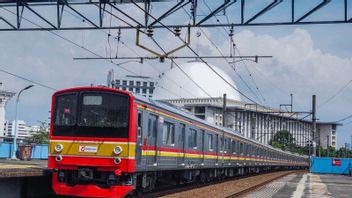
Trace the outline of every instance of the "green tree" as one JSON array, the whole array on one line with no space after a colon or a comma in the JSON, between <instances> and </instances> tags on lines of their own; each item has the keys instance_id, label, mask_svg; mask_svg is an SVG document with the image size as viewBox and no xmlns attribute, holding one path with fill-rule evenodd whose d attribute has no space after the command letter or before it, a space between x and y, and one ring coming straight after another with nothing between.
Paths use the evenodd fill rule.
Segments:
<instances>
[{"instance_id":1,"label":"green tree","mask_svg":"<svg viewBox=\"0 0 352 198\"><path fill-rule=\"evenodd\" d=\"M39 121L40 125L40 127L39 131L35 132L32 132L32 135L30 137L26 138L26 142L30 143L39 144L48 144L49 142L49 124L45 121Z\"/></svg>"},{"instance_id":2,"label":"green tree","mask_svg":"<svg viewBox=\"0 0 352 198\"><path fill-rule=\"evenodd\" d=\"M295 143L295 139L290 132L286 130L281 130L283 131L277 131L276 133L270 141L269 144L273 146L274 147L279 148L283 150L295 150L297 146Z\"/></svg>"}]
</instances>

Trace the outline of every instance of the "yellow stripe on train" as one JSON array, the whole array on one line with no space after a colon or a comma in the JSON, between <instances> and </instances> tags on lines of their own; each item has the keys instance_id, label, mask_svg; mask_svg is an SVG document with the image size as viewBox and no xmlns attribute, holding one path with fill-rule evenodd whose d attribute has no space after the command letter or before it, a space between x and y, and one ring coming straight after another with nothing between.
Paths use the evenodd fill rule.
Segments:
<instances>
[{"instance_id":1,"label":"yellow stripe on train","mask_svg":"<svg viewBox=\"0 0 352 198\"><path fill-rule=\"evenodd\" d=\"M49 155L55 155L59 154L63 155L82 156L95 156L99 157L103 156L104 157L117 156L114 152L114 148L118 146L122 147L122 152L118 156L123 157L134 157L135 155L136 146L134 143L120 142L100 142L78 141L69 141L51 140L49 146ZM55 147L60 144L61 144L63 148L61 152L56 152Z\"/></svg>"}]
</instances>

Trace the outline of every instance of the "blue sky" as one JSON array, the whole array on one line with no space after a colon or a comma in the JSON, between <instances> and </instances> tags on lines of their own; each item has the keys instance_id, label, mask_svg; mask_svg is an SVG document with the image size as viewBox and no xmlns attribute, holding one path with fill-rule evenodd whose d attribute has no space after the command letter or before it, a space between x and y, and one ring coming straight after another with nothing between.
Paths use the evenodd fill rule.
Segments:
<instances>
[{"instance_id":1,"label":"blue sky","mask_svg":"<svg viewBox=\"0 0 352 198\"><path fill-rule=\"evenodd\" d=\"M262 60L257 64L250 62L246 63L249 69L266 101L261 103L278 108L279 104L288 103L290 93L294 93L294 110L309 111L311 107L311 95L316 94L319 105L333 95L351 80L352 66L352 28L350 24L339 24L337 25L281 26L259 27L245 27L235 28L235 40L241 55L273 55L274 59ZM0 43L0 68L17 74L58 89L75 86L106 84L107 71L113 68L121 75L128 74L116 66L100 60L90 61L74 61L72 57L92 57L92 55L52 34L45 32L0 32ZM51 96L53 91L36 85L21 96L19 118L24 120L31 124L35 124L39 120L47 120L49 115ZM62 31L57 33L104 56L108 54L116 54L117 45L114 39L108 40L106 34L100 31ZM328 103L318 108L318 118L322 121L336 121L352 113L352 86L348 87ZM162 71L170 70L170 62L161 64L157 61L148 61L142 65L135 63L127 64L123 66L138 73L156 76L160 73L152 69L151 65ZM225 31L219 28L215 29L203 29L224 53L229 53L229 44ZM0 81L4 83L5 89L16 92L30 83L0 72ZM219 55L216 50L202 34L198 44L194 29L192 33L192 47L199 45L199 53L203 55ZM251 98L256 98L238 78L223 60L213 60L209 63L220 66L231 75L239 88ZM160 30L155 32L157 39L165 48L170 49L177 45L177 39L165 31ZM312 17L317 19L327 17L340 17L340 1ZM351 139L352 123L338 128L338 146ZM122 31L122 40L141 55L149 55L134 45L134 31ZM254 85L243 63L237 63L236 69L254 90ZM285 14L282 10L287 9L287 4L283 4L281 8L262 19L268 20L280 18ZM7 107L7 119L14 119L14 101L12 98ZM165 22L171 23L175 20L188 20L184 13L180 12ZM132 56L132 52L124 46L119 45L119 55ZM65 22L70 23L82 23L73 17L65 14ZM234 6L229 9L228 13L229 18L236 16L238 7ZM253 1L252 10L256 10L262 1ZM138 13L135 9L123 6L129 12ZM312 3L301 9L306 10L319 0ZM191 54L186 50L181 50L178 54ZM157 13L162 7L155 6L153 10ZM219 16L220 21L225 22L225 16ZM143 42L151 44L150 40L143 38ZM116 36L116 29L111 33ZM180 65L182 60L176 60ZM33 16L27 16L33 20ZM105 22L110 20L106 17Z\"/></svg>"}]
</instances>

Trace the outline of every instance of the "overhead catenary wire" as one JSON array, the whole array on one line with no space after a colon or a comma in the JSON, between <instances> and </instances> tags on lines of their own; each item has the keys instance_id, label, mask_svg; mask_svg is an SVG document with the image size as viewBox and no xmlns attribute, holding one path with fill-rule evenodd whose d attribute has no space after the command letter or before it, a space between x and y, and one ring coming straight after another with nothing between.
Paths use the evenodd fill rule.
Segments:
<instances>
[{"instance_id":1,"label":"overhead catenary wire","mask_svg":"<svg viewBox=\"0 0 352 198\"><path fill-rule=\"evenodd\" d=\"M176 65L176 66L188 79L192 81L193 85L194 84L202 91L211 98L212 98L211 94L210 94L196 82L181 68L183 67L178 66L180 65L176 63L174 59L171 59L172 63ZM156 45L165 53L166 53L166 52L154 38L151 38Z\"/></svg>"},{"instance_id":2,"label":"overhead catenary wire","mask_svg":"<svg viewBox=\"0 0 352 198\"><path fill-rule=\"evenodd\" d=\"M188 43L182 39L183 38L178 37L187 47L193 53L198 57L198 59L202 61L206 66L210 68L213 73L214 73L219 77L227 84L233 89L235 90L244 97L248 100L258 105L263 106L261 105L255 101L239 90L235 87L227 80L222 76L212 67L201 57L199 55L193 48L186 44ZM141 10L149 16L155 20L157 20L155 17L146 11L141 7L133 0L131 0L132 3ZM161 26L165 28L169 31L173 33L173 31L168 27L164 24L162 22L158 21L158 22Z\"/></svg>"},{"instance_id":3,"label":"overhead catenary wire","mask_svg":"<svg viewBox=\"0 0 352 198\"><path fill-rule=\"evenodd\" d=\"M321 108L325 105L331 101L336 97L348 87L352 82L352 80L349 80L347 83L334 94L322 103L319 105L318 104L318 108Z\"/></svg>"},{"instance_id":4,"label":"overhead catenary wire","mask_svg":"<svg viewBox=\"0 0 352 198\"><path fill-rule=\"evenodd\" d=\"M250 78L251 78L256 89L256 90L261 97L261 99L265 104L266 102L266 100L264 96L260 90L258 85L255 80L246 63L245 64L245 60L242 61L246 69L249 74ZM225 35L221 30L220 32L226 39L228 34L229 36L229 32L224 28L226 27L221 27L222 29L227 35ZM203 1L205 5L208 9L210 11L212 11L210 7L207 3L206 0L203 0ZM214 16L216 20L216 22L220 23L220 21L217 16ZM226 18L229 25L230 25L228 18L225 12L224 15ZM242 78L239 73L235 70L236 74L242 79ZM248 85L243 79L242 81L243 81L245 85ZM235 50L238 50L235 46ZM238 52L241 57L239 50ZM256 94L254 94L257 98ZM232 38L231 41L233 42ZM213 43L215 42L210 41ZM208 39L209 41L211 40L209 39ZM251 91L252 93L254 92L252 91ZM232 50L232 45L231 48ZM231 44L233 44L232 42ZM246 86L248 87L250 86Z\"/></svg>"},{"instance_id":5,"label":"overhead catenary wire","mask_svg":"<svg viewBox=\"0 0 352 198\"><path fill-rule=\"evenodd\" d=\"M343 122L344 121L352 118L352 114L351 114L347 116L336 121L335 120L336 123Z\"/></svg>"},{"instance_id":6,"label":"overhead catenary wire","mask_svg":"<svg viewBox=\"0 0 352 198\"><path fill-rule=\"evenodd\" d=\"M0 68L0 71L7 74L23 80L27 81L42 87L45 88L49 89L53 91L54 91L58 90L50 86L46 85L42 83L37 82L28 78L21 76L17 74L15 74Z\"/></svg>"},{"instance_id":7,"label":"overhead catenary wire","mask_svg":"<svg viewBox=\"0 0 352 198\"><path fill-rule=\"evenodd\" d=\"M207 39L213 46L223 58L226 63L231 67L230 63L227 60L222 52L218 47L209 37L202 28L199 28L204 35ZM248 84L237 71L231 68L231 70L235 72L235 73L245 85L255 97L259 100L260 100L259 98Z\"/></svg>"},{"instance_id":8,"label":"overhead catenary wire","mask_svg":"<svg viewBox=\"0 0 352 198\"><path fill-rule=\"evenodd\" d=\"M133 49L124 42L122 41L121 37L120 33L121 35L120 29L117 37L114 37L116 40L122 44L133 53L138 57L141 57L141 55L139 54ZM175 80L168 77L165 77L172 82L181 89L185 90L185 92L186 92L192 96L193 96L196 98L198 97L191 92L183 87L175 81ZM161 71L151 64L147 63L152 68L159 73L159 77L161 77L163 73L162 71ZM110 32L111 31L107 32L103 30L99 30L102 32L108 35L108 39L111 35ZM82 18L72 13L67 11L69 13L73 16L80 19ZM110 19L110 25L111 23L111 17L112 12L111 10ZM161 47L159 44L159 48L160 48L165 52ZM185 73L181 68L180 70L184 73ZM177 67L180 68L178 64L177 63ZM85 22L87 23L87 21L82 21ZM111 59L111 55L110 56L110 61ZM111 50L110 53L111 54ZM154 41L155 43L155 40ZM116 55L117 57L117 54ZM174 61L173 62L174 64Z\"/></svg>"},{"instance_id":9,"label":"overhead catenary wire","mask_svg":"<svg viewBox=\"0 0 352 198\"><path fill-rule=\"evenodd\" d=\"M48 32L70 43L75 46L88 52L95 56L103 58L104 57L95 52L83 46L82 46L75 42L50 30L46 30ZM125 68L111 60L104 60L107 62L116 66L129 73L136 75L138 75L138 74L130 70ZM24 17L22 17L22 19L40 28L42 28L45 30L45 28L38 24ZM183 97L177 94L167 89L162 86L158 85L156 85L168 92L178 97L182 98ZM2 7L2 9L14 15L16 15L16 13L6 8ZM146 80L150 82L152 81Z\"/></svg>"}]
</instances>

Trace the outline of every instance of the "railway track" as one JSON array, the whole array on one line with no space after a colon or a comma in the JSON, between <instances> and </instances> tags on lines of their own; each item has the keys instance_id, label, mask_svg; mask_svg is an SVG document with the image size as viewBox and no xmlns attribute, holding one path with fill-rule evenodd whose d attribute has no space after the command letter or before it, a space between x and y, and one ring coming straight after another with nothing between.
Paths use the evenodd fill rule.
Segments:
<instances>
[{"instance_id":1,"label":"railway track","mask_svg":"<svg viewBox=\"0 0 352 198\"><path fill-rule=\"evenodd\" d=\"M298 172L296 171L288 171L290 172L285 172L281 174L269 179L255 185L253 185L240 191L234 193L226 197L227 198L234 198L243 197L251 192L252 192L257 189L276 180L286 176Z\"/></svg>"},{"instance_id":2,"label":"railway track","mask_svg":"<svg viewBox=\"0 0 352 198\"><path fill-rule=\"evenodd\" d=\"M158 197L169 198L197 198L210 197L219 198L223 198L242 197L250 192L271 182L287 175L295 173L302 172L295 170L293 171L285 171L273 172L262 174L250 175L232 178L227 179L219 181L216 181L205 184L197 184L181 186L169 188L159 189L155 192L144 194L141 196L144 198Z\"/></svg>"}]
</instances>

